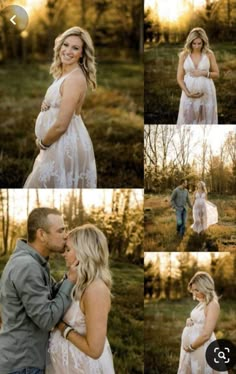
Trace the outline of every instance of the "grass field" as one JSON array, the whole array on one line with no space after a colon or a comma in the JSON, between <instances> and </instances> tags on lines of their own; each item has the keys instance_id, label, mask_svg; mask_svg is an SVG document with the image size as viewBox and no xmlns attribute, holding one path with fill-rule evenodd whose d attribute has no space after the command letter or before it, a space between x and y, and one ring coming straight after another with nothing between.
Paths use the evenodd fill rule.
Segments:
<instances>
[{"instance_id":1,"label":"grass field","mask_svg":"<svg viewBox=\"0 0 236 374\"><path fill-rule=\"evenodd\" d=\"M176 78L178 62L178 54L184 45L168 45L150 46L146 46L144 58L145 74L145 124L155 123L164 124L176 124L177 120L181 91L177 83ZM234 103L236 99L236 94L234 84L236 77L236 47L235 43L215 43L211 47L215 54L220 71L220 78L215 81L218 105L218 118L219 124L228 124L235 123L236 113L236 109Z\"/></svg>"},{"instance_id":2,"label":"grass field","mask_svg":"<svg viewBox=\"0 0 236 374\"><path fill-rule=\"evenodd\" d=\"M113 277L113 298L111 311L109 315L108 328L108 337L113 355L115 370L117 374L131 374L129 373L139 374L143 373L143 363L144 359L143 354L143 269L135 265L125 262L111 261L111 269ZM64 259L56 257L50 261L52 275L59 280L65 272ZM6 261L6 258L0 258L0 275Z\"/></svg>"},{"instance_id":3,"label":"grass field","mask_svg":"<svg viewBox=\"0 0 236 374\"><path fill-rule=\"evenodd\" d=\"M145 302L144 315L145 321L144 325L145 337L145 373L150 374L177 374L179 358L181 335L187 319L191 311L195 307L196 303L190 299L185 299L181 301L162 301L158 302L155 300L147 301ZM221 310L220 319L215 330L216 336L219 339L228 339L235 343L236 343L236 302L232 300L226 300L222 299L220 303L221 305ZM228 372L231 374L236 373L236 370L232 370Z\"/></svg>"},{"instance_id":4,"label":"grass field","mask_svg":"<svg viewBox=\"0 0 236 374\"><path fill-rule=\"evenodd\" d=\"M164 195L150 195L146 194L144 202L145 216L145 231L144 250L147 251L218 251L236 251L236 225L235 221L236 201L235 196L209 196L208 199L217 206L219 216L219 220L218 224L210 226L205 233L199 235L193 232L190 226L193 222L192 215L192 210L188 208L188 217L186 225L186 232L183 238L176 236L176 219L175 212L170 205L170 196ZM190 199L192 202L192 195Z\"/></svg>"},{"instance_id":5,"label":"grass field","mask_svg":"<svg viewBox=\"0 0 236 374\"><path fill-rule=\"evenodd\" d=\"M127 60L117 62L105 60L97 63L98 78L98 87L96 91L88 93L83 110L82 116L93 142L98 172L98 187L143 187L143 68L141 63ZM1 131L0 150L1 165L0 170L0 187L21 187L32 168L34 158L37 154L34 132L35 121L40 109L41 104L47 88L51 84L52 79L48 72L50 65L38 64L25 66L13 63L0 67L0 78L1 82L0 93L1 98L0 107L0 127Z\"/></svg>"}]
</instances>

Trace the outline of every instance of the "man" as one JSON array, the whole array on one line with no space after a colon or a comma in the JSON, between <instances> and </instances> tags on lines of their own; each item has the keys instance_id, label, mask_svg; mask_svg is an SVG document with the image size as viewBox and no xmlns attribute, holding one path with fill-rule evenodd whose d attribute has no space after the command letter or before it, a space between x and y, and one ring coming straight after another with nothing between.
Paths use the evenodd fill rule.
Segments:
<instances>
[{"instance_id":1,"label":"man","mask_svg":"<svg viewBox=\"0 0 236 374\"><path fill-rule=\"evenodd\" d=\"M185 232L185 226L187 218L187 203L191 209L192 205L189 198L188 190L186 189L187 185L187 180L183 179L182 179L180 184L177 188L176 187L172 193L171 198L171 204L173 208L174 208L176 212L177 228L177 234L181 237L183 237Z\"/></svg>"},{"instance_id":2,"label":"man","mask_svg":"<svg viewBox=\"0 0 236 374\"><path fill-rule=\"evenodd\" d=\"M27 230L28 238L27 242L23 240L18 241L14 252L6 265L1 278L0 300L3 325L0 334L0 374L24 374L43 374L45 369L49 334L50 330L58 323L70 305L71 301L70 295L77 278L76 263L71 267L65 280L57 286L51 277L47 261L51 252L63 253L66 240L64 223L60 212L53 208L36 208L30 213L27 223Z\"/></svg>"}]
</instances>

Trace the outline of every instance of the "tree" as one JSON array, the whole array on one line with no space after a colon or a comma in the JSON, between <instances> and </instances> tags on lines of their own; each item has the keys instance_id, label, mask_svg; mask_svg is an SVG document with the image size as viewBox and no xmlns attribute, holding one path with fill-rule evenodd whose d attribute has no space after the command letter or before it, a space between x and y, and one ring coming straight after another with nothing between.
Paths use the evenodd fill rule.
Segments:
<instances>
[{"instance_id":1,"label":"tree","mask_svg":"<svg viewBox=\"0 0 236 374\"><path fill-rule=\"evenodd\" d=\"M8 189L4 190L0 189L0 200L1 218L2 238L2 247L3 249L1 255L5 255L8 251L9 231L10 220L9 213L9 191Z\"/></svg>"}]
</instances>

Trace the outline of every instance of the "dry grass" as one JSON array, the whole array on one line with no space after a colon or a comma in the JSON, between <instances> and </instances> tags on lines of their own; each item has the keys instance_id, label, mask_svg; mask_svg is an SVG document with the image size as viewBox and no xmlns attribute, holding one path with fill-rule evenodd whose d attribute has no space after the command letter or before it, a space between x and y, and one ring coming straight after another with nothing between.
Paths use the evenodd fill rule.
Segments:
<instances>
[{"instance_id":1,"label":"dry grass","mask_svg":"<svg viewBox=\"0 0 236 374\"><path fill-rule=\"evenodd\" d=\"M86 126L93 142L98 172L98 187L103 188L122 188L129 187L143 188L143 182L143 68L141 63L129 61L101 61L98 68L98 90L88 93L82 114ZM34 131L35 121L38 114L43 97L52 80L48 73L49 65L39 64L23 66L12 63L4 66L0 66L0 77L1 81L0 94L1 98L0 107L0 115L1 119L0 128L1 132L0 147L0 187L15 188L21 188L27 176L32 169L33 161L37 154Z\"/></svg>"},{"instance_id":2,"label":"dry grass","mask_svg":"<svg viewBox=\"0 0 236 374\"><path fill-rule=\"evenodd\" d=\"M177 120L178 110L181 91L177 84L176 78L178 61L178 54L183 46L181 45L155 45L146 50L144 59L145 65L145 123L175 124ZM216 43L211 46L216 56L220 71L220 78L215 83L217 95L219 124L229 124L235 122L236 114L235 102L236 96L235 90L236 70L236 62L235 58L236 48L235 43Z\"/></svg>"},{"instance_id":3,"label":"dry grass","mask_svg":"<svg viewBox=\"0 0 236 374\"><path fill-rule=\"evenodd\" d=\"M187 317L194 306L192 301L188 299L185 299L181 301L163 301L151 300L145 303L145 372L149 374L176 374L178 368L181 334ZM215 330L217 338L229 339L235 343L236 342L235 329L236 314L235 309L235 300L223 300L221 303L221 312L220 319ZM235 373L235 370L230 370L229 374Z\"/></svg>"},{"instance_id":4,"label":"dry grass","mask_svg":"<svg viewBox=\"0 0 236 374\"><path fill-rule=\"evenodd\" d=\"M221 196L223 197L209 197L210 202L211 201L217 206L219 215L219 223L215 225L210 226L205 233L199 235L193 232L191 228L192 220L192 213L191 209L188 210L187 229L184 237L182 238L178 237L176 233L176 222L175 213L170 204L170 197L165 195L145 195L145 200L144 204L145 214L145 231L144 250L147 251L236 251L236 229L235 220L236 202L235 197Z\"/></svg>"}]
</instances>

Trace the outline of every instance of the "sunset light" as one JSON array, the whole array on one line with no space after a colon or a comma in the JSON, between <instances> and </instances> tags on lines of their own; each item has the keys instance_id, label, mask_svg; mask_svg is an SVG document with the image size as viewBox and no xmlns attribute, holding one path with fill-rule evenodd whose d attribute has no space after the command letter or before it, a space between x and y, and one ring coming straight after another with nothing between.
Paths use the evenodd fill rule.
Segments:
<instances>
[{"instance_id":1,"label":"sunset light","mask_svg":"<svg viewBox=\"0 0 236 374\"><path fill-rule=\"evenodd\" d=\"M29 16L31 16L37 13L38 13L39 9L45 7L46 1L47 0L24 0L26 1L21 1L19 5L23 5L22 6L27 12Z\"/></svg>"},{"instance_id":2,"label":"sunset light","mask_svg":"<svg viewBox=\"0 0 236 374\"><path fill-rule=\"evenodd\" d=\"M59 209L60 209L61 200L64 203L68 198L69 193L71 193L71 189L57 189L55 192L51 189L31 189L29 195L26 189L19 189L15 190L9 190L9 195L10 205L9 212L10 216L14 216L14 219L18 221L25 221L27 217L27 194L28 196L29 211L36 207L37 194L40 201L44 203L45 206L54 206ZM85 209L89 211L92 207L97 208L104 204L105 208L107 212L111 211L111 206L113 189L83 189L83 202ZM133 189L133 193L130 198L130 206L133 207L137 205L137 204L141 206L143 202L143 193L141 189Z\"/></svg>"},{"instance_id":3,"label":"sunset light","mask_svg":"<svg viewBox=\"0 0 236 374\"><path fill-rule=\"evenodd\" d=\"M175 274L178 274L179 263L179 259L187 255L185 253L173 252L163 252L162 251L161 256L159 252L145 252L144 257L144 263L147 264L150 262L155 263L159 257L159 264L161 273L165 272L168 266L169 261L171 260L171 264L172 270ZM201 252L191 252L191 257L196 259L198 264L198 266L206 266L210 264L212 258L212 254L211 253ZM214 258L222 258L228 254L228 252L221 253L215 252L214 254Z\"/></svg>"},{"instance_id":4,"label":"sunset light","mask_svg":"<svg viewBox=\"0 0 236 374\"><path fill-rule=\"evenodd\" d=\"M159 16L160 17L162 21L167 21L174 22L178 20L185 12L189 8L180 1L178 0L159 0L157 9Z\"/></svg>"},{"instance_id":5,"label":"sunset light","mask_svg":"<svg viewBox=\"0 0 236 374\"><path fill-rule=\"evenodd\" d=\"M190 1L182 0L145 0L145 9L149 9L148 8L152 10L153 14L158 15L158 16L162 22L165 22L176 23L179 19L190 11L193 11L205 5L205 1L203 0L188 0Z\"/></svg>"}]
</instances>

